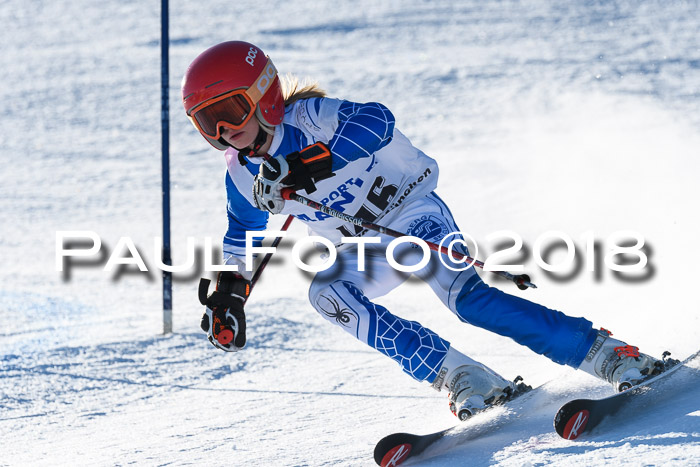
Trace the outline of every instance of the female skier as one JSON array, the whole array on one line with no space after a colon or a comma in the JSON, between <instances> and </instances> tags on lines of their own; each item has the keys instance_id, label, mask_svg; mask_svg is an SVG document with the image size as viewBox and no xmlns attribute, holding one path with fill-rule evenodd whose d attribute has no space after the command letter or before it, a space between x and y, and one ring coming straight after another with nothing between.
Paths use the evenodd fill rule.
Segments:
<instances>
[{"instance_id":1,"label":"female skier","mask_svg":"<svg viewBox=\"0 0 700 467\"><path fill-rule=\"evenodd\" d=\"M314 85L283 89L272 61L255 44L236 41L220 43L201 53L186 70L181 92L186 113L202 136L216 149L225 151L229 227L224 239L224 264L238 265L239 273L221 272L216 291L206 298L202 327L213 345L225 351L237 351L246 344L244 304L250 289L251 273L245 270L245 231L264 231L270 213L291 215L305 223L313 234L327 238L337 247L338 258L331 268L316 275L309 288L310 303L323 317L395 361L413 378L430 383L436 390L447 389L452 411L462 419L495 403L502 402L528 387L507 379L469 357L420 323L400 318L372 301L397 287L410 276L390 267L384 250L391 239L282 198L281 188L289 187L335 209L437 243L448 233L459 231L447 206L436 194L438 163L415 147L396 127L392 113L383 105L375 102L364 104L329 98ZM510 338L560 364L569 365L611 383L618 391L664 369L661 362L614 338L606 331L594 330L591 323L505 293L484 283L472 268L456 272L441 265L434 251L428 264L416 273L460 320ZM394 253L405 264L420 251L404 242ZM355 244L341 241L342 237L355 237Z\"/></svg>"}]
</instances>

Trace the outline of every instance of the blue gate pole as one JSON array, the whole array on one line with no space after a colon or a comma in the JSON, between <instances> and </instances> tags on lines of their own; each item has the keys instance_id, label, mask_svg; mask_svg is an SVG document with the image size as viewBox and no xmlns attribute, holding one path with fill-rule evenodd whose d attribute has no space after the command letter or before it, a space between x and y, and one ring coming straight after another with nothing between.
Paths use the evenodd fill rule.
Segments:
<instances>
[{"instance_id":1,"label":"blue gate pole","mask_svg":"<svg viewBox=\"0 0 700 467\"><path fill-rule=\"evenodd\" d=\"M169 162L169 34L168 21L169 17L168 6L168 0L161 0L161 104L162 164L162 195L163 239L162 261L164 265L172 266L171 251L170 226L170 185ZM172 332L172 273L168 271L163 271L163 333L168 334Z\"/></svg>"}]
</instances>

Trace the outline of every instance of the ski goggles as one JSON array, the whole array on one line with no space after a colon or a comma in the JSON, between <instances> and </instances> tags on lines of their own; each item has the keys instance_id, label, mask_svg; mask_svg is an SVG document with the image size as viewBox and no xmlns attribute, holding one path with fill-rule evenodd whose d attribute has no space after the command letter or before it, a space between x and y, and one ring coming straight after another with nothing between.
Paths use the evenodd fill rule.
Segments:
<instances>
[{"instance_id":1,"label":"ski goggles","mask_svg":"<svg viewBox=\"0 0 700 467\"><path fill-rule=\"evenodd\" d=\"M247 124L253 116L258 103L277 76L277 71L268 56L267 62L261 73L250 87L236 89L210 99L194 107L187 113L196 128L203 134L213 139L217 140L221 138L221 127L226 127L234 130L238 130Z\"/></svg>"}]
</instances>

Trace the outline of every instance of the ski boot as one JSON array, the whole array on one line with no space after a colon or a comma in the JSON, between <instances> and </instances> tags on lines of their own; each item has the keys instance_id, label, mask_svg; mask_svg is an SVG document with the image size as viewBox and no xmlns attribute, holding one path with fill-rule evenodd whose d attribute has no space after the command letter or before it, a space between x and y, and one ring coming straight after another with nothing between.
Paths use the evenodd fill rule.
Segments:
<instances>
[{"instance_id":1,"label":"ski boot","mask_svg":"<svg viewBox=\"0 0 700 467\"><path fill-rule=\"evenodd\" d=\"M486 409L491 406L501 404L517 395L532 388L521 382L522 378L518 377L515 381L510 382L483 365L450 348L436 379L432 385L439 392L443 387L449 390L448 396L450 408L453 414L463 421L473 415Z\"/></svg>"},{"instance_id":2,"label":"ski boot","mask_svg":"<svg viewBox=\"0 0 700 467\"><path fill-rule=\"evenodd\" d=\"M617 392L622 392L654 376L679 363L679 361L668 358L670 352L664 352L661 361L640 352L638 348L612 338L612 333L601 328L595 341L581 365L578 369L611 383Z\"/></svg>"}]
</instances>

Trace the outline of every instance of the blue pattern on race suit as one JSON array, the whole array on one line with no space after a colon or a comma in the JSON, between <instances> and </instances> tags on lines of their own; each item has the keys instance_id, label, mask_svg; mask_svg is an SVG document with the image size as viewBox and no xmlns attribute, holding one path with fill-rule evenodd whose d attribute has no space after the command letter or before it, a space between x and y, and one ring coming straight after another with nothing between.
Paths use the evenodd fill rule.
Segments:
<instances>
[{"instance_id":1,"label":"blue pattern on race suit","mask_svg":"<svg viewBox=\"0 0 700 467\"><path fill-rule=\"evenodd\" d=\"M338 129L329 144L329 148L333 155L333 171L338 170L351 162L364 157L371 157L374 153L387 145L392 137L395 123L393 115L386 107L378 103L361 104L345 101L340 106L338 111L339 119Z\"/></svg>"},{"instance_id":2,"label":"blue pattern on race suit","mask_svg":"<svg viewBox=\"0 0 700 467\"><path fill-rule=\"evenodd\" d=\"M236 188L228 173L226 175L227 204L228 226L227 233L224 238L224 246L234 247L239 250L245 247L245 231L260 231L265 229L269 216L269 212L261 211L251 205L240 193ZM254 246L260 246L261 242L257 241ZM241 253L236 256L244 256Z\"/></svg>"},{"instance_id":3,"label":"blue pattern on race suit","mask_svg":"<svg viewBox=\"0 0 700 467\"><path fill-rule=\"evenodd\" d=\"M420 381L430 381L434 380L449 347L449 342L442 339L435 333L417 322L403 319L392 314L385 308L372 302L359 290L351 283L344 281L338 281L331 284L330 289L347 311L361 309L368 324L368 329L366 338L358 334L355 337L361 340L398 363L407 374Z\"/></svg>"}]
</instances>

